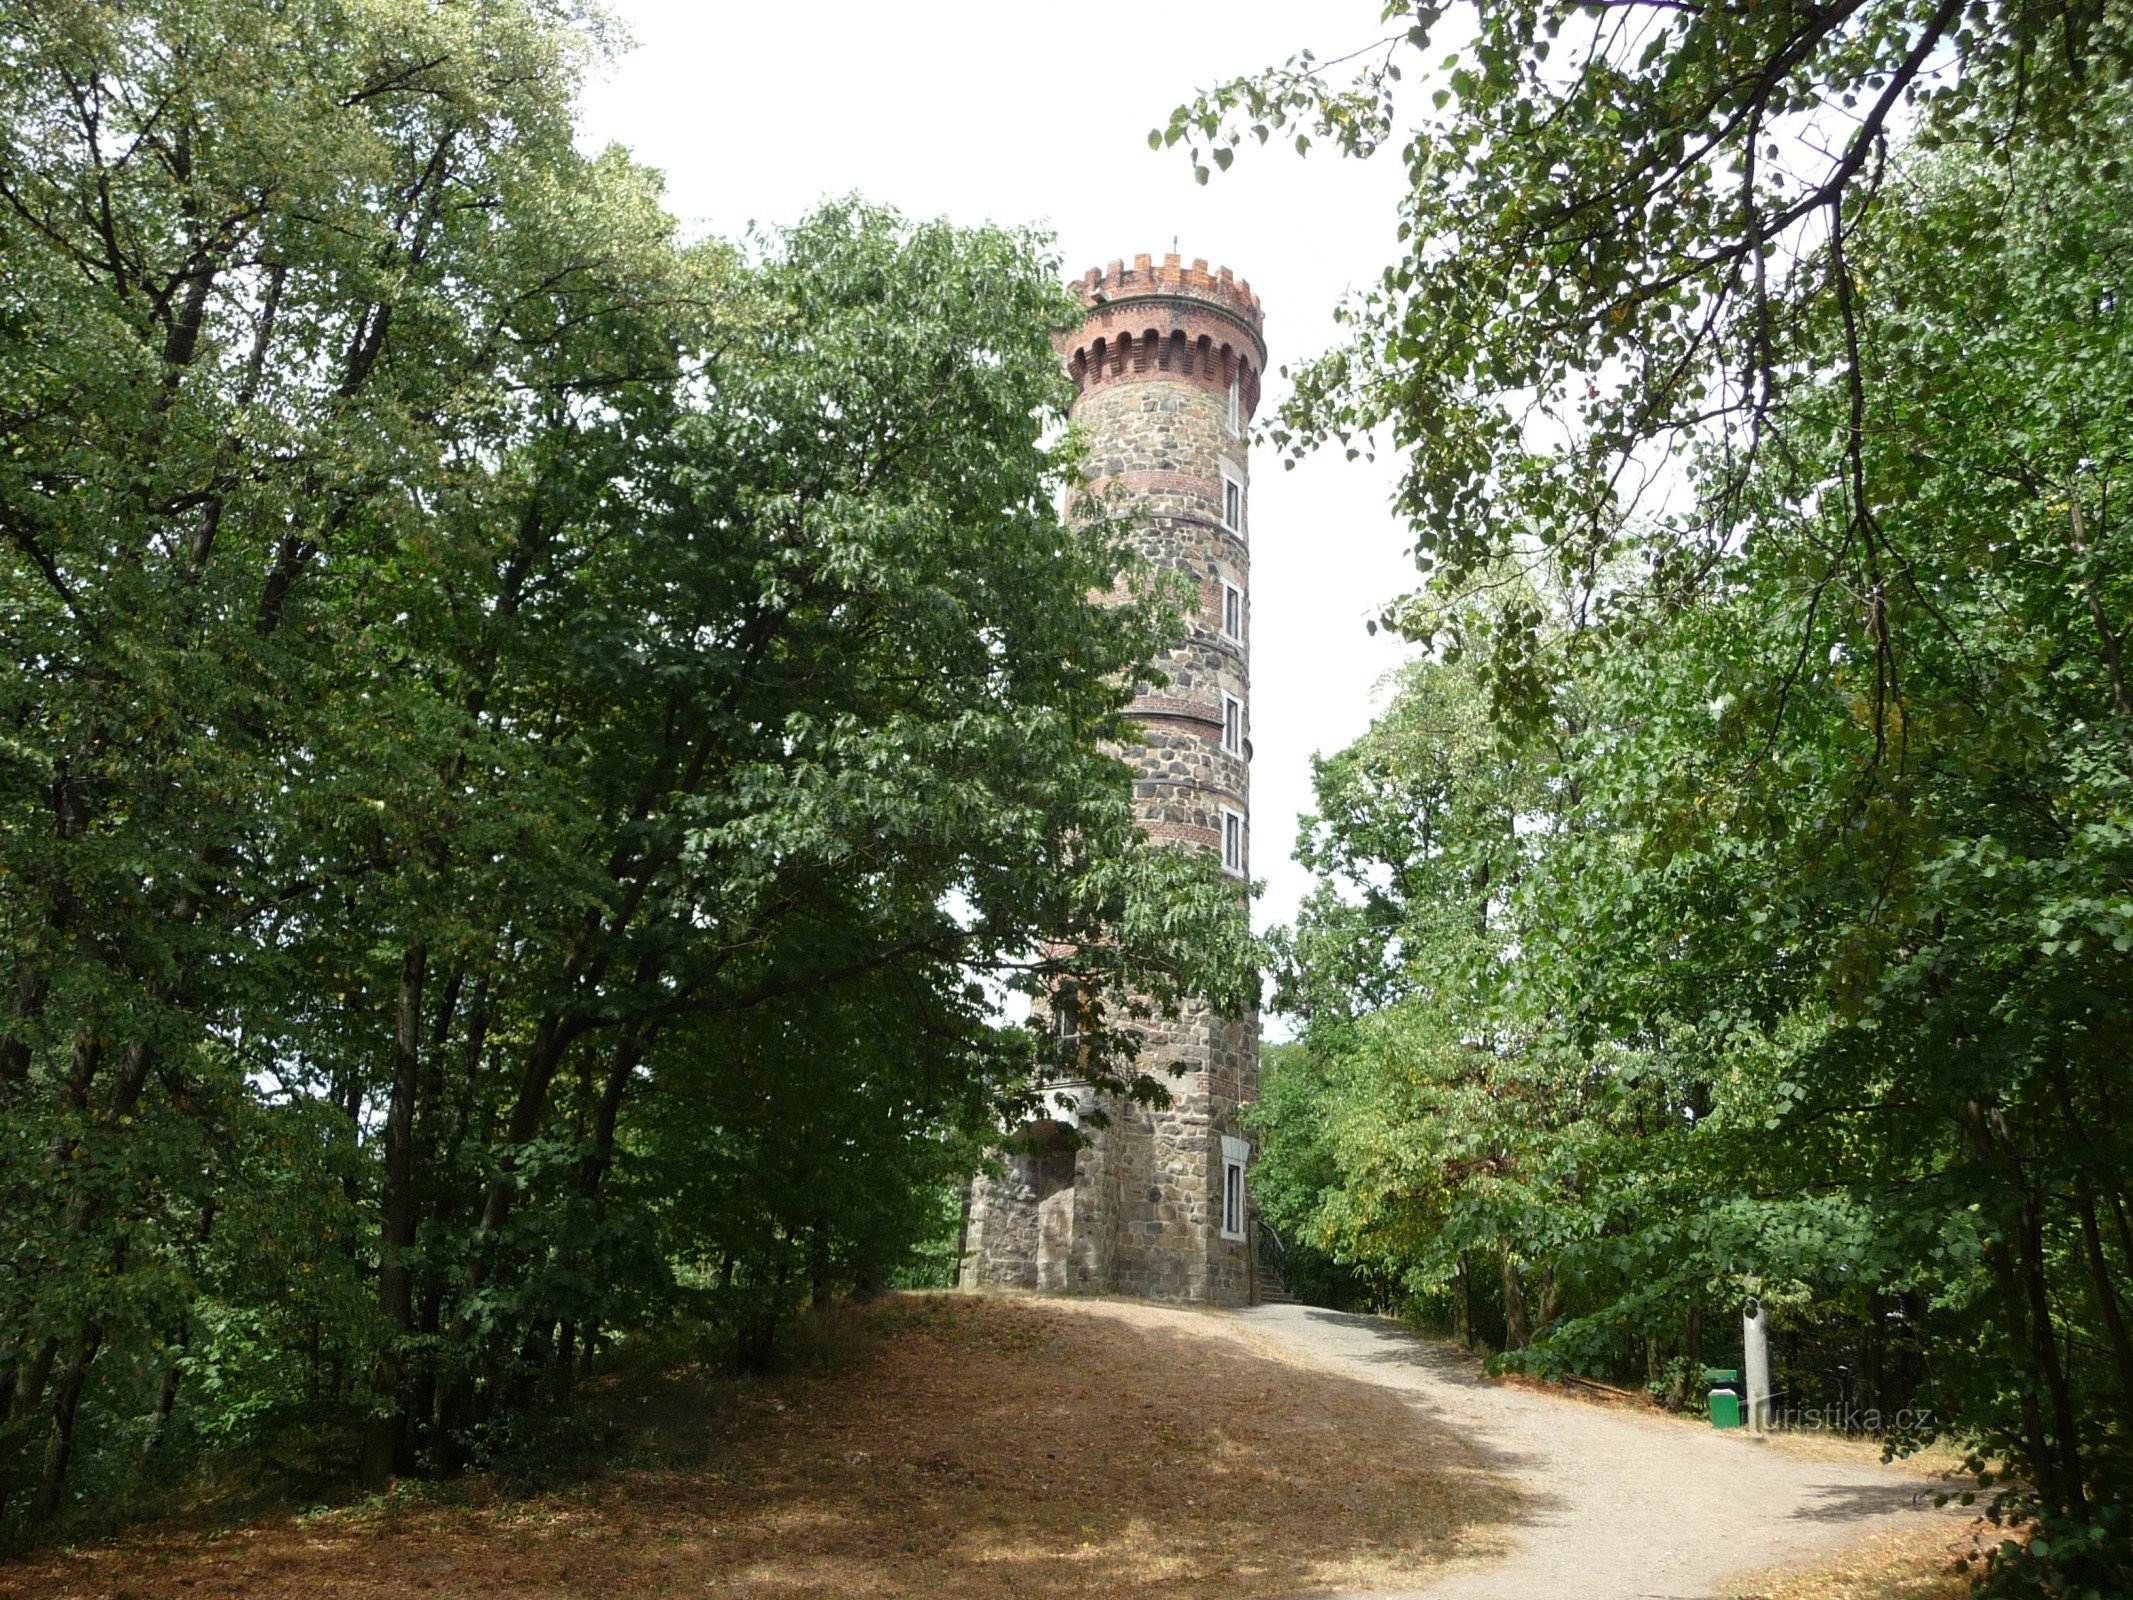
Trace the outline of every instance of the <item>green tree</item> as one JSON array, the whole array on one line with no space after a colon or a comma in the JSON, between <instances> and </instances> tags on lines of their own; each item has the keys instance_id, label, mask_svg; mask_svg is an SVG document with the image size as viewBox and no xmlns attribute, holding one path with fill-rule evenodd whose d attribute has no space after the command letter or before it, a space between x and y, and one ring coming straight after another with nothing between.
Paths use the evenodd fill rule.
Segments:
<instances>
[{"instance_id":1,"label":"green tree","mask_svg":"<svg viewBox=\"0 0 2133 1600\"><path fill-rule=\"evenodd\" d=\"M420 770L425 697L407 668L435 605L408 606L412 590L441 590L495 531L501 459L586 389L585 350L610 335L617 409L640 371L672 372L671 353L616 329L634 297L688 293L646 175L572 151L568 96L586 52L580 32L526 8L61 4L11 16L5 27L0 394L9 445L0 490L8 547L6 909L12 996L0 1060L12 1147L1 1470L44 1431L35 1505L56 1505L83 1396L102 1349L183 1337L188 1281L162 1267L215 1213L201 1176L252 1076L292 1064L267 1016L321 1021L350 999L311 933L320 872L387 875L408 773ZM344 1074L330 1097L361 1121L361 1080Z\"/></svg>"},{"instance_id":2,"label":"green tree","mask_svg":"<svg viewBox=\"0 0 2133 1600\"><path fill-rule=\"evenodd\" d=\"M1076 312L1039 237L917 223L850 201L744 244L680 245L650 172L572 147L572 96L599 29L573 11L511 1L251 6L168 1L47 7L0 25L0 617L5 617L0 1162L0 1505L37 1514L120 1487L174 1441L255 1442L295 1418L356 1434L365 1477L452 1465L606 1342L690 1306L759 1341L807 1294L877 1284L910 1248L994 1113L1028 1096L1034 1041L992 1019L987 983L1041 990L1067 972L1108 1008L1097 1065L1133 1085L1133 1009L1202 994L1237 1004L1256 974L1234 887L1135 833L1119 741L1127 689L1177 625L1115 526L1056 515L1076 466L1051 332Z\"/></svg>"},{"instance_id":3,"label":"green tree","mask_svg":"<svg viewBox=\"0 0 2133 1600\"><path fill-rule=\"evenodd\" d=\"M1445 618L1455 640L1441 657L1404 668L1386 710L1358 742L1316 765L1317 812L1304 820L1297 858L1320 876L1293 929L1277 931L1278 1004L1306 1022L1300 1051L1275 1063L1260 1115L1267 1151L1261 1196L1299 1237L1400 1301L1447 1304L1457 1337L1474 1339L1476 1296L1501 1307L1510 1346L1521 1347L1560 1310L1553 1256L1521 1201L1521 1178L1589 1100L1575 1076L1532 1050L1532 1029L1515 1008L1524 941L1519 893L1530 861L1547 850L1566 793L1548 785L1554 739L1499 729L1489 712L1503 614L1540 603L1530 584L1512 580L1494 590L1489 608ZM1525 1306L1529 1270L1540 1302Z\"/></svg>"},{"instance_id":4,"label":"green tree","mask_svg":"<svg viewBox=\"0 0 2133 1600\"><path fill-rule=\"evenodd\" d=\"M1866 5L1819 12L1483 6L1409 145L1408 255L1352 312L1357 338L1304 374L1286 425L1298 445L1384 425L1412 458L1403 490L1434 584L1391 614L1420 639L1479 609L1496 653L1490 715L1541 772L1550 822L1530 836L1503 970L1426 1008L1424 1040L1494 1040L1492 1070L1547 1087L1544 1102L1491 1097L1520 1165L1461 1185L1423 1231L1430 1253L1492 1207L1556 1267L1566 1306L1530 1359L1629 1374L1700 1356L1704 1316L1756 1291L1776 1307L1793 1373L1878 1410L1911 1395L2007 1472L1998 1509L2037 1535L2000 1551L1990 1581L2003 1592L2116 1593L2127 1585L2133 1235L2127 1232L2122 913L2129 718L2121 650L2127 574L2111 510L2123 498L2127 239L2120 9ZM1431 12L1354 89L1301 70L1222 87L1172 124L1201 148L1297 117L1359 152L1390 131L1400 52L1429 41ZM1533 569L1555 602L1505 620L1477 595L1504 566ZM1377 1080L1395 1081L1404 999L1356 1029ZM1411 1108L1382 1086L1368 1097L1425 1152L1439 1139L1435 1100ZM1850 111L1810 138L1818 102Z\"/></svg>"}]
</instances>

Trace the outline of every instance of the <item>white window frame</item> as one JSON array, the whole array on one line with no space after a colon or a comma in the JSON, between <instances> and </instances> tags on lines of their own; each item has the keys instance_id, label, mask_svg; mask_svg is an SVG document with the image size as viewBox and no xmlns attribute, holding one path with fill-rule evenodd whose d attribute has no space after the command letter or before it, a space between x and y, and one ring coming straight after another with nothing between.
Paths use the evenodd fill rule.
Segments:
<instances>
[{"instance_id":1,"label":"white window frame","mask_svg":"<svg viewBox=\"0 0 2133 1600\"><path fill-rule=\"evenodd\" d=\"M1218 807L1222 871L1241 878L1246 876L1248 839L1244 814L1235 808L1224 805ZM1234 853L1231 847L1234 840Z\"/></svg>"},{"instance_id":2,"label":"white window frame","mask_svg":"<svg viewBox=\"0 0 2133 1600\"><path fill-rule=\"evenodd\" d=\"M1225 1240L1240 1242L1247 1238L1248 1209L1246 1179L1250 1148L1246 1141L1225 1135L1221 1139L1222 1159L1222 1181L1220 1195L1220 1236Z\"/></svg>"},{"instance_id":3,"label":"white window frame","mask_svg":"<svg viewBox=\"0 0 2133 1600\"><path fill-rule=\"evenodd\" d=\"M1244 643L1245 613L1245 596L1242 587L1225 579L1221 582L1222 595L1221 618L1219 630L1222 637L1238 644Z\"/></svg>"},{"instance_id":4,"label":"white window frame","mask_svg":"<svg viewBox=\"0 0 2133 1600\"><path fill-rule=\"evenodd\" d=\"M1228 412L1227 417L1228 429L1233 436L1242 438L1241 373L1232 376L1228 391Z\"/></svg>"},{"instance_id":5,"label":"white window frame","mask_svg":"<svg viewBox=\"0 0 2133 1600\"><path fill-rule=\"evenodd\" d=\"M1224 752L1241 759L1245 753L1245 702L1239 697L1224 690L1221 697L1223 716L1221 747Z\"/></svg>"},{"instance_id":6,"label":"white window frame","mask_svg":"<svg viewBox=\"0 0 2133 1600\"><path fill-rule=\"evenodd\" d=\"M1222 487L1221 526L1241 538L1245 537L1246 519L1246 502L1245 487L1241 479L1226 470L1221 473Z\"/></svg>"}]
</instances>

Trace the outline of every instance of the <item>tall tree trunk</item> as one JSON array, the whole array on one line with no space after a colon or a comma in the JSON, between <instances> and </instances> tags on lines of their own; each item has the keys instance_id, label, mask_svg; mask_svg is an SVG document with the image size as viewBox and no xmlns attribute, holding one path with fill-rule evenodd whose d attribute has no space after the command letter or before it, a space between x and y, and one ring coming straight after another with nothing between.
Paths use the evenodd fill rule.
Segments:
<instances>
[{"instance_id":1,"label":"tall tree trunk","mask_svg":"<svg viewBox=\"0 0 2133 1600\"><path fill-rule=\"evenodd\" d=\"M144 1470L160 1445L173 1412L180 1385L182 1362L189 1346L192 1323L190 1315L181 1315L171 1339L171 1347L140 1449L137 1465ZM216 1196L211 1194L202 1205L193 1240L194 1251L189 1265L196 1274L199 1269L198 1252L211 1236L216 1218L218 1203Z\"/></svg>"},{"instance_id":2,"label":"tall tree trunk","mask_svg":"<svg viewBox=\"0 0 2133 1600\"><path fill-rule=\"evenodd\" d=\"M2133 1415L2133 1341L2129 1339L2118 1290L2103 1243L2092 1184L2086 1166L2076 1170L2074 1181L2076 1204L2082 1231L2084 1248L2100 1311L2110 1337L2120 1386L2122 1411ZM2064 1063L2052 1061L2051 1074L2063 1123L2086 1162L2092 1148L2089 1129L2081 1120ZM2133 1269L2133 1239L2127 1239L2129 1269ZM2122 1209L2118 1214L2121 1230L2125 1221Z\"/></svg>"},{"instance_id":3,"label":"tall tree trunk","mask_svg":"<svg viewBox=\"0 0 2133 1600\"><path fill-rule=\"evenodd\" d=\"M1902 1318L1903 1336L1897 1348L1898 1385L1894 1397L1900 1408L1911 1408L1925 1380L1924 1342L1926 1337L1927 1307L1925 1296L1916 1290L1907 1290L1900 1295L1898 1303Z\"/></svg>"},{"instance_id":4,"label":"tall tree trunk","mask_svg":"<svg viewBox=\"0 0 2133 1600\"><path fill-rule=\"evenodd\" d=\"M596 1196L611 1165L619 1114L630 1084L649 1047L653 1032L634 1021L624 1024L617 1037L600 1098L596 1106L588 1153L580 1164L579 1193L589 1198Z\"/></svg>"},{"instance_id":5,"label":"tall tree trunk","mask_svg":"<svg viewBox=\"0 0 2133 1600\"><path fill-rule=\"evenodd\" d=\"M58 1386L51 1430L32 1507L32 1517L41 1520L53 1514L58 1508L72 1452L78 1409L89 1371L103 1340L103 1329L100 1320L93 1318L86 1322Z\"/></svg>"},{"instance_id":6,"label":"tall tree trunk","mask_svg":"<svg viewBox=\"0 0 2133 1600\"><path fill-rule=\"evenodd\" d=\"M11 1103L20 1087L27 1080L32 1060L32 1050L25 1035L42 1016L49 987L46 980L26 958L18 965L14 1008L10 1027L0 1038L0 1107ZM61 915L56 909L48 919L56 926L64 925Z\"/></svg>"},{"instance_id":7,"label":"tall tree trunk","mask_svg":"<svg viewBox=\"0 0 2133 1600\"><path fill-rule=\"evenodd\" d=\"M460 1384L455 1373L446 1367L433 1370L429 1429L431 1470L441 1476L449 1476L458 1466L457 1429L462 1408Z\"/></svg>"},{"instance_id":8,"label":"tall tree trunk","mask_svg":"<svg viewBox=\"0 0 2133 1600\"><path fill-rule=\"evenodd\" d=\"M508 1219L516 1186L518 1155L538 1132L554 1077L571 1045L589 1025L551 1008L541 1019L527 1052L504 1138L505 1148L498 1173L485 1191L479 1222L463 1263L460 1308L450 1324L451 1342L462 1352L473 1329L469 1308L488 1278L489 1252ZM452 1432L466 1412L466 1375L464 1370L447 1370L438 1381L431 1422L442 1470L450 1470ZM599 908L591 908L583 915L566 964L561 987L567 992L606 967L594 948L605 919Z\"/></svg>"},{"instance_id":9,"label":"tall tree trunk","mask_svg":"<svg viewBox=\"0 0 2133 1600\"><path fill-rule=\"evenodd\" d=\"M2024 1436L2031 1458L2028 1472L2048 1499L2058 1504L2063 1498L2060 1468L2045 1428L2037 1392L2037 1373L2034 1366L2035 1348L2028 1322L2027 1301L2014 1266L2013 1256L2004 1239L1994 1238L1987 1243L1986 1254L2009 1326L2010 1342L2016 1346L2018 1363L2031 1369L2021 1374L2018 1398Z\"/></svg>"},{"instance_id":10,"label":"tall tree trunk","mask_svg":"<svg viewBox=\"0 0 2133 1600\"><path fill-rule=\"evenodd\" d=\"M1885 1310L1883 1297L1878 1290L1869 1290L1866 1297L1866 1308L1862 1326L1858 1362L1858 1377L1854 1399L1855 1409L1866 1413L1879 1413L1884 1407Z\"/></svg>"},{"instance_id":11,"label":"tall tree trunk","mask_svg":"<svg viewBox=\"0 0 2133 1600\"><path fill-rule=\"evenodd\" d=\"M577 1344L575 1320L565 1319L558 1329L555 1358L552 1368L552 1392L559 1403L568 1400L574 1375Z\"/></svg>"},{"instance_id":12,"label":"tall tree trunk","mask_svg":"<svg viewBox=\"0 0 2133 1600\"><path fill-rule=\"evenodd\" d=\"M58 1336L48 1336L16 1370L7 1408L4 1427L0 1427L0 1475L5 1475L13 1463L25 1450L34 1434L34 1422L43 1401L60 1346Z\"/></svg>"},{"instance_id":13,"label":"tall tree trunk","mask_svg":"<svg viewBox=\"0 0 2133 1600\"><path fill-rule=\"evenodd\" d=\"M2024 1193L2019 1214L2022 1275L2029 1303L2032 1340L2052 1404L2054 1429L2058 1438L2058 1458L2064 1474L2063 1490L2068 1504L2077 1515L2086 1508L2082 1451L2068 1377L2060 1358L2045 1272L2041 1221L2034 1196Z\"/></svg>"},{"instance_id":14,"label":"tall tree trunk","mask_svg":"<svg viewBox=\"0 0 2133 1600\"><path fill-rule=\"evenodd\" d=\"M410 1258L417 1230L414 1160L414 1123L420 1079L420 1035L427 964L426 945L417 939L405 950L397 989L392 1053L393 1079L384 1132L380 1238L379 1301L387 1331L377 1358L373 1381L382 1412L367 1421L362 1449L361 1478L367 1488L382 1489L391 1478L404 1428L404 1405L400 1391L405 1344L413 1324L413 1270Z\"/></svg>"},{"instance_id":15,"label":"tall tree trunk","mask_svg":"<svg viewBox=\"0 0 2133 1600\"><path fill-rule=\"evenodd\" d=\"M509 1216L516 1183L516 1154L532 1141L546 1107L548 1091L563 1056L581 1030L553 1012L539 1024L521 1074L520 1086L504 1138L507 1147L501 1173L486 1189L474 1249L468 1256L464 1274L466 1295L478 1294L489 1272L485 1249L500 1233ZM455 1334L465 1330L455 1325Z\"/></svg>"},{"instance_id":16,"label":"tall tree trunk","mask_svg":"<svg viewBox=\"0 0 2133 1600\"><path fill-rule=\"evenodd\" d=\"M180 1361L189 1342L189 1326L184 1326L172 1340L172 1358L166 1362L138 1455L137 1468L145 1468L159 1448L174 1410L180 1379Z\"/></svg>"},{"instance_id":17,"label":"tall tree trunk","mask_svg":"<svg viewBox=\"0 0 2133 1600\"><path fill-rule=\"evenodd\" d=\"M1464 1348L1470 1350L1474 1347L1474 1332L1472 1310L1472 1287L1468 1255L1462 1250L1458 1255L1452 1283L1453 1337Z\"/></svg>"},{"instance_id":18,"label":"tall tree trunk","mask_svg":"<svg viewBox=\"0 0 2133 1600\"><path fill-rule=\"evenodd\" d=\"M550 1086L568 1050L587 1025L551 1010L539 1023L521 1071L520 1082L503 1138L507 1147L500 1171L486 1191L474 1250L468 1257L465 1276L468 1294L478 1292L486 1278L487 1265L483 1246L495 1239L508 1219L516 1186L516 1155L535 1138L545 1114ZM594 911L581 929L581 950L588 948L599 927L599 913Z\"/></svg>"},{"instance_id":19,"label":"tall tree trunk","mask_svg":"<svg viewBox=\"0 0 2133 1600\"><path fill-rule=\"evenodd\" d=\"M2065 1504L2061 1467L2046 1429L2038 1399L2037 1345L2030 1326L2030 1304L2006 1238L1996 1233L1987 1239L1985 1249L2018 1363L2028 1366L2017 1391L2024 1439L2029 1458L2027 1474L2052 1504ZM1983 1107L1975 1100L1966 1103L1965 1121L1975 1152L1997 1172L2005 1173L2006 1165L1993 1127ZM2048 1328L2044 1340L2051 1342Z\"/></svg>"},{"instance_id":20,"label":"tall tree trunk","mask_svg":"<svg viewBox=\"0 0 2133 1600\"><path fill-rule=\"evenodd\" d=\"M2077 1200L2090 1273L2114 1352L2121 1395L2121 1414L2133 1414L2133 1341L2129 1335L2118 1290L2105 1253L2093 1195L2086 1178L2077 1181Z\"/></svg>"},{"instance_id":21,"label":"tall tree trunk","mask_svg":"<svg viewBox=\"0 0 2133 1600\"><path fill-rule=\"evenodd\" d=\"M1681 1358L1674 1383L1667 1397L1667 1404L1673 1410L1684 1411L1700 1404L1705 1393L1702 1307L1693 1303L1684 1308L1681 1320Z\"/></svg>"},{"instance_id":22,"label":"tall tree trunk","mask_svg":"<svg viewBox=\"0 0 2133 1600\"><path fill-rule=\"evenodd\" d=\"M47 1338L16 1371L13 1388L0 1423L0 1475L26 1450L56 1362L61 1342L56 1336ZM120 1053L119 1067L108 1088L102 1119L107 1126L117 1127L136 1110L155 1058L153 1046L136 1042ZM103 1197L90 1187L79 1157L73 1161L73 1184L62 1231L70 1241L86 1235L103 1213ZM65 1094L76 1110L89 1110L94 1074L105 1053L94 1041L83 1039L75 1044ZM75 1395L101 1345L101 1330L96 1341L77 1341L76 1354L82 1368ZM114 1276L124 1271L126 1237L122 1233L109 1261ZM72 1443L61 1455L61 1472Z\"/></svg>"},{"instance_id":23,"label":"tall tree trunk","mask_svg":"<svg viewBox=\"0 0 2133 1600\"><path fill-rule=\"evenodd\" d=\"M1502 1256L1502 1281L1506 1326L1505 1353L1526 1349L1530 1344L1530 1331L1521 1275L1515 1256L1507 1249Z\"/></svg>"},{"instance_id":24,"label":"tall tree trunk","mask_svg":"<svg viewBox=\"0 0 2133 1600\"><path fill-rule=\"evenodd\" d=\"M1558 1280L1554 1264L1551 1260L1541 1270L1539 1305L1535 1325L1536 1331L1544 1331L1562 1314L1566 1295Z\"/></svg>"},{"instance_id":25,"label":"tall tree trunk","mask_svg":"<svg viewBox=\"0 0 2133 1600\"><path fill-rule=\"evenodd\" d=\"M809 1234L808 1259L810 1301L818 1309L828 1303L830 1290L831 1252L829 1233L826 1219L818 1216L811 1225Z\"/></svg>"}]
</instances>

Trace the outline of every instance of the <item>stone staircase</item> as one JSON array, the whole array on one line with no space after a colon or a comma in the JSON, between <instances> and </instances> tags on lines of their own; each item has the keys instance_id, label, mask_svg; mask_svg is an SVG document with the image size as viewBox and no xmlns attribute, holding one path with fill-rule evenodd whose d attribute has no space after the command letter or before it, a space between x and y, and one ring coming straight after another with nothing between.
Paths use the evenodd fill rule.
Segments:
<instances>
[{"instance_id":1,"label":"stone staircase","mask_svg":"<svg viewBox=\"0 0 2133 1600\"><path fill-rule=\"evenodd\" d=\"M1285 1248L1274 1230L1262 1221L1259 1225L1258 1275L1254 1304L1297 1304L1287 1290L1285 1274Z\"/></svg>"}]
</instances>

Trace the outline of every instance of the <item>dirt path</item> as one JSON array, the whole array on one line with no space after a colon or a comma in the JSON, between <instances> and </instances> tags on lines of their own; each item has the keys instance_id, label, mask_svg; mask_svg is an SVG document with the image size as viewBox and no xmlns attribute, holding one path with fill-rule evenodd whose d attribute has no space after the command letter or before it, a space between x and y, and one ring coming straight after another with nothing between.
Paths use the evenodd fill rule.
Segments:
<instances>
[{"instance_id":1,"label":"dirt path","mask_svg":"<svg viewBox=\"0 0 2133 1600\"><path fill-rule=\"evenodd\" d=\"M1824 1559L1870 1533L1920 1517L1955 1515L1936 1508L1921 1477L1868 1461L1820 1458L1750 1438L1551 1397L1490 1382L1457 1350L1415 1339L1393 1321L1296 1306L1263 1306L1236 1315L1265 1346L1324 1371L1371 1381L1409 1395L1426 1416L1475 1440L1530 1497L1532 1510L1506 1559L1455 1571L1411 1594L1420 1600L1710 1600L1731 1574Z\"/></svg>"}]
</instances>

